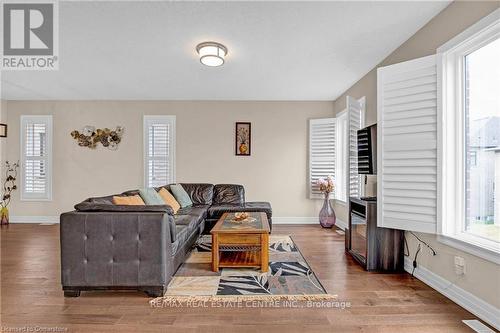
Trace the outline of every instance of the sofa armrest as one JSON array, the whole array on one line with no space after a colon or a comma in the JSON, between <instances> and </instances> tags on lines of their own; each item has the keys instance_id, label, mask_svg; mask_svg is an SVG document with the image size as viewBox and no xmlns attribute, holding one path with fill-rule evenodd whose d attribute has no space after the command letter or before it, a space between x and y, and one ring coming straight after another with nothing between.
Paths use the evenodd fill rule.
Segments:
<instances>
[{"instance_id":1,"label":"sofa armrest","mask_svg":"<svg viewBox=\"0 0 500 333\"><path fill-rule=\"evenodd\" d=\"M84 201L74 206L77 211L88 212L154 212L167 213L173 215L174 213L172 207L168 205L120 205L101 203L90 202Z\"/></svg>"},{"instance_id":2,"label":"sofa armrest","mask_svg":"<svg viewBox=\"0 0 500 333\"><path fill-rule=\"evenodd\" d=\"M75 211L62 214L60 218L61 266L61 280L64 287L101 286L167 286L173 273L171 235L170 225L174 224L173 218L170 214L163 212L82 212Z\"/></svg>"}]
</instances>

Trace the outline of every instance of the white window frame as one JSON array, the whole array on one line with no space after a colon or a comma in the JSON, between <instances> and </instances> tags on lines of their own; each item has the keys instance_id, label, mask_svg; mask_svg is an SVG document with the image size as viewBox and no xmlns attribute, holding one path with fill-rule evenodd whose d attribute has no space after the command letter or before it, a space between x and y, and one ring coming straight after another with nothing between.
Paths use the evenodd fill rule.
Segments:
<instances>
[{"instance_id":1,"label":"white window frame","mask_svg":"<svg viewBox=\"0 0 500 333\"><path fill-rule=\"evenodd\" d=\"M335 169L335 184L336 190L334 194L334 198L336 202L342 205L346 205L348 199L349 185L349 133L348 110L345 109L336 115L336 141L335 146L336 150L335 154L336 160Z\"/></svg>"},{"instance_id":2,"label":"white window frame","mask_svg":"<svg viewBox=\"0 0 500 333\"><path fill-rule=\"evenodd\" d=\"M313 167L313 155L312 151L313 141L313 127L316 125L324 125L333 124L334 126L335 137L334 138L334 149L333 153L336 154L335 144L336 146L336 134L337 128L336 118L321 118L319 119L309 119L309 134L308 157L309 162L308 169L308 193L310 199L322 199L323 195L314 190L314 183L317 179L313 179L313 175L312 171ZM335 180L335 164L333 169L332 174ZM333 198L335 195L335 188L334 192L331 194ZM334 162L336 165L336 156Z\"/></svg>"},{"instance_id":3,"label":"white window frame","mask_svg":"<svg viewBox=\"0 0 500 333\"><path fill-rule=\"evenodd\" d=\"M167 183L175 183L176 179L175 169L176 153L176 116L172 115L143 115L143 156L144 178L144 187L149 187L148 180L149 173L148 152L149 137L148 133L149 125L157 123L160 124L170 124L172 129L170 134L171 144L170 159L169 164L171 168L171 179L167 179Z\"/></svg>"},{"instance_id":4,"label":"white window frame","mask_svg":"<svg viewBox=\"0 0 500 333\"><path fill-rule=\"evenodd\" d=\"M312 127L315 122L333 122L335 126L334 152L335 156L335 163L332 174L335 186L331 197L338 205L346 205L348 201L350 188L350 126L349 119L350 115L348 107L338 113L335 118L312 119L309 122L309 167L308 171L309 181L309 198L314 199L323 197L313 192L312 187L312 175L311 171L312 167L311 155L312 137ZM362 108L360 118L361 125L364 125L365 109L365 96L357 101L362 104Z\"/></svg>"},{"instance_id":5,"label":"white window frame","mask_svg":"<svg viewBox=\"0 0 500 333\"><path fill-rule=\"evenodd\" d=\"M445 244L494 262L500 265L500 244L463 231L465 223L465 147L464 128L465 124L464 95L464 57L474 51L500 37L500 21L498 17L500 10L496 10L437 49L438 87L438 197L438 240Z\"/></svg>"},{"instance_id":6,"label":"white window frame","mask_svg":"<svg viewBox=\"0 0 500 333\"><path fill-rule=\"evenodd\" d=\"M348 172L347 197L348 199L353 196L351 192L351 152L350 141L353 139L357 146L357 131L351 139L351 115L349 113L348 119L348 136L347 140L348 156L348 160L347 162ZM348 112L351 112L350 108L350 104L352 100L359 103L360 107L359 130L365 128L366 106L366 97L364 96L357 100L347 95L346 100L347 108ZM367 176L357 173L357 180L358 193L358 197L364 197L364 188L362 178L361 176ZM358 163L357 155L356 156L356 164ZM357 172L357 165L355 166L356 172ZM357 147L356 149L356 154L357 154Z\"/></svg>"},{"instance_id":7,"label":"white window frame","mask_svg":"<svg viewBox=\"0 0 500 333\"><path fill-rule=\"evenodd\" d=\"M53 126L53 122L52 115L21 115L20 120L20 141L21 145L20 149L21 161L21 188L20 201L52 201L52 148ZM46 139L46 155L45 159L46 163L46 192L42 194L36 193L29 193L25 191L25 166L28 159L26 155L26 138L25 131L26 125L31 124L32 123L41 123L46 124L47 128Z\"/></svg>"}]
</instances>

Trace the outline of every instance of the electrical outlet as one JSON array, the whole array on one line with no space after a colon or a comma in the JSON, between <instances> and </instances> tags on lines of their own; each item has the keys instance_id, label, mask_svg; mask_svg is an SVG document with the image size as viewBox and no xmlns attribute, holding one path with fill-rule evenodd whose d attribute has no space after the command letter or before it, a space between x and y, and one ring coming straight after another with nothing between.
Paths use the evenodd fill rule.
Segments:
<instances>
[{"instance_id":1,"label":"electrical outlet","mask_svg":"<svg viewBox=\"0 0 500 333\"><path fill-rule=\"evenodd\" d=\"M466 272L466 266L465 259L462 257L456 256L454 257L455 273L458 275L464 275Z\"/></svg>"}]
</instances>

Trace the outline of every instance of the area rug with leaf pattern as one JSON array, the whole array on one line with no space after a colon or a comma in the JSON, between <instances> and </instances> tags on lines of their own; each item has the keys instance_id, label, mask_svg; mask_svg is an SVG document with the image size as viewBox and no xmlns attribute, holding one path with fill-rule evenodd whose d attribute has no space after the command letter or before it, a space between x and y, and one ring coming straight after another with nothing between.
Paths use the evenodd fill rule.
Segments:
<instances>
[{"instance_id":1,"label":"area rug with leaf pattern","mask_svg":"<svg viewBox=\"0 0 500 333\"><path fill-rule=\"evenodd\" d=\"M328 294L300 252L298 248L290 236L270 235L269 248L269 272L263 273L257 268L221 268L219 272L212 272L211 267L211 236L205 234L199 240L187 260L181 265L168 286L165 296L152 301L158 303L165 299L200 298L221 298L229 297L267 299L267 298L304 300L319 299L331 299L336 297Z\"/></svg>"}]
</instances>

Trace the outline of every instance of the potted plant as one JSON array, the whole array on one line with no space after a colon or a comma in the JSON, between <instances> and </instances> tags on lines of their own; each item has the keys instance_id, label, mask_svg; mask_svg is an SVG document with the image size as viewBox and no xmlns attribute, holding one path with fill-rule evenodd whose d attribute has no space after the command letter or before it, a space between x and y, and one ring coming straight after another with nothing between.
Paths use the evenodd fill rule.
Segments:
<instances>
[{"instance_id":1,"label":"potted plant","mask_svg":"<svg viewBox=\"0 0 500 333\"><path fill-rule=\"evenodd\" d=\"M330 175L325 178L321 178L316 181L316 185L318 186L320 191L324 194L324 201L322 209L320 210L319 217L320 225L324 228L331 228L335 225L336 221L336 216L332 206L330 202L330 194L334 189L334 182L333 177Z\"/></svg>"},{"instance_id":2,"label":"potted plant","mask_svg":"<svg viewBox=\"0 0 500 333\"><path fill-rule=\"evenodd\" d=\"M0 202L0 225L9 225L9 212L8 207L11 201L11 192L17 189L16 181L17 177L17 171L19 166L19 162L14 163L12 164L8 161L6 161L6 171L5 178L3 184L2 200Z\"/></svg>"}]
</instances>

